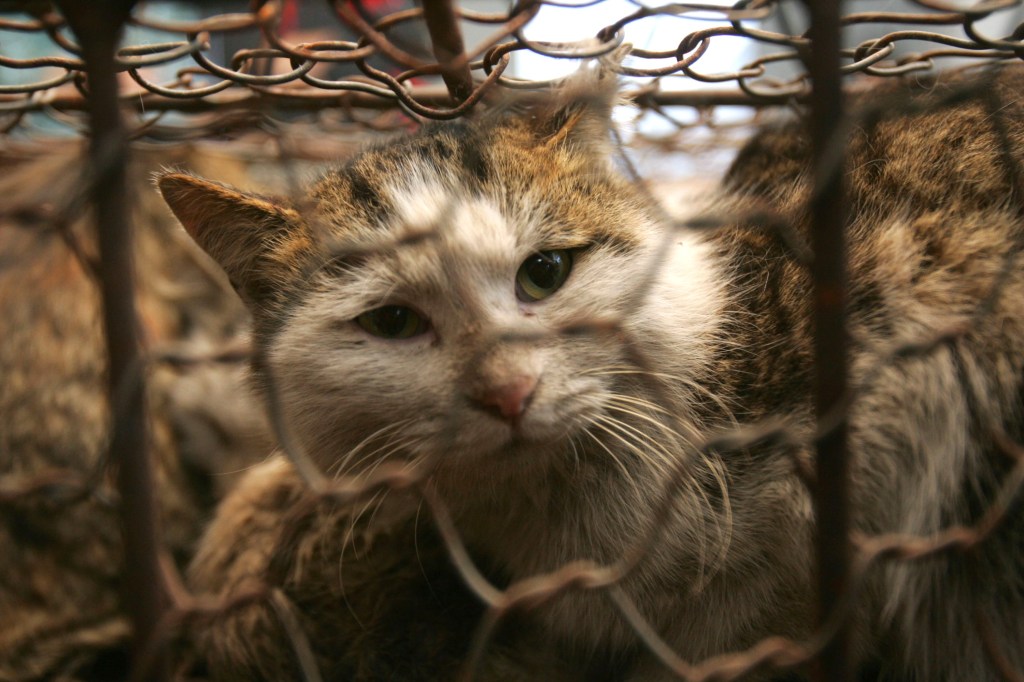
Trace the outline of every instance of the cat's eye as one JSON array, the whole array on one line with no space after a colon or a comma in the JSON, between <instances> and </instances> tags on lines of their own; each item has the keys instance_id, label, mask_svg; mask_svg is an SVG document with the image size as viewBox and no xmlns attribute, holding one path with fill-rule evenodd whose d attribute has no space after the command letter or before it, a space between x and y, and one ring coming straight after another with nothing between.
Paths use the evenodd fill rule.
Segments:
<instances>
[{"instance_id":1,"label":"cat's eye","mask_svg":"<svg viewBox=\"0 0 1024 682\"><path fill-rule=\"evenodd\" d=\"M559 250L541 251L530 256L522 263L517 272L515 285L517 298L524 302L534 302L547 298L557 291L566 281L572 268L572 253L564 248Z\"/></svg>"},{"instance_id":2,"label":"cat's eye","mask_svg":"<svg viewBox=\"0 0 1024 682\"><path fill-rule=\"evenodd\" d=\"M424 333L429 330L429 325L425 319L410 307L395 305L386 305L360 314L355 320L360 327L372 335L388 339L407 339Z\"/></svg>"}]
</instances>

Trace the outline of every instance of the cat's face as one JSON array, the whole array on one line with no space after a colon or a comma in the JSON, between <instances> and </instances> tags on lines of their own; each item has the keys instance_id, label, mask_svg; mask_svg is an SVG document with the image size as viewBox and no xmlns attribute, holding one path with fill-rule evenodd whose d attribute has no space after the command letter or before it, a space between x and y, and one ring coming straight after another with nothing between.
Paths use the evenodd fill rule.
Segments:
<instances>
[{"instance_id":1,"label":"cat's face","mask_svg":"<svg viewBox=\"0 0 1024 682\"><path fill-rule=\"evenodd\" d=\"M255 312L258 333L290 427L328 473L366 471L388 458L429 462L440 474L474 478L573 465L584 452L613 450L651 437L652 426L628 415L639 412L649 421L657 412L654 373L676 372L690 362L715 305L696 240L669 233L642 193L613 170L605 137L607 107L575 102L539 116L536 111L428 130L406 140L366 152L320 181L303 213L185 176L165 176L160 187L189 231L223 265Z\"/></svg>"},{"instance_id":2,"label":"cat's face","mask_svg":"<svg viewBox=\"0 0 1024 682\"><path fill-rule=\"evenodd\" d=\"M353 461L374 449L395 447L426 456L444 455L439 464L469 457L519 457L542 448L570 449L570 442L600 411L610 384L621 384L607 371L624 368L621 345L612 334L572 329L630 317L630 283L639 279L652 250L643 242L594 241L565 225L552 225L534 199L520 203L514 198L502 207L496 197L463 189L429 172L410 181L402 177L380 190L401 207L380 231L358 240L359 256L342 258L312 280L310 290L269 345L269 364L279 379L285 405L303 407L289 410L299 433L314 434L312 448L322 461ZM651 221L635 210L623 218L637 226ZM353 447L372 434L379 435L354 452ZM350 251L342 240L339 252ZM596 193L613 191L604 185Z\"/></svg>"}]
</instances>

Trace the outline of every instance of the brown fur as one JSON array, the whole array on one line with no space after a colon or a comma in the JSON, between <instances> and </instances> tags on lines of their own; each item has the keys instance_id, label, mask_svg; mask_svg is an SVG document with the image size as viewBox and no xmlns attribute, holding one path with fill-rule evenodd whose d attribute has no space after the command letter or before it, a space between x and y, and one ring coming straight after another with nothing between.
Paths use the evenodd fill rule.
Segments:
<instances>
[{"instance_id":1,"label":"brown fur","mask_svg":"<svg viewBox=\"0 0 1024 682\"><path fill-rule=\"evenodd\" d=\"M472 634L484 611L451 568L448 556L429 524L417 524L414 517L401 514L390 520L312 496L290 466L279 459L254 471L225 503L210 534L232 533L233 541L210 545L191 568L199 594L252 595L244 604L216 616L198 630L198 648L203 654L205 672L214 680L294 680L300 664L279 612L272 606L268 586L279 587L296 608L302 633L310 633L318 670L325 680L423 680L454 679L464 663ZM538 651L496 649L485 662L485 679L516 681L529 672L548 679L577 679L554 654L544 653L542 643L527 639ZM503 639L526 637L514 624L505 627Z\"/></svg>"}]
</instances>

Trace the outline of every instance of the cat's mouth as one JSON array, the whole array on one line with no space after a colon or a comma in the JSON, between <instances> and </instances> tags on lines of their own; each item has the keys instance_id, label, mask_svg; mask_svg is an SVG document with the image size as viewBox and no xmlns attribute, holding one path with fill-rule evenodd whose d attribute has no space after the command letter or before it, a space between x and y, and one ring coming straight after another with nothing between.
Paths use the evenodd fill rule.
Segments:
<instances>
[{"instance_id":1,"label":"cat's mouth","mask_svg":"<svg viewBox=\"0 0 1024 682\"><path fill-rule=\"evenodd\" d=\"M427 445L439 458L454 467L461 461L472 467L498 459L510 462L545 461L562 455L593 419L594 413L600 410L599 392L594 389L552 396L534 389L528 399L525 391L520 391L523 395L500 396L503 400L493 400L491 405L481 405L482 401L467 401L460 404L451 412L438 416L433 420L434 436Z\"/></svg>"},{"instance_id":2,"label":"cat's mouth","mask_svg":"<svg viewBox=\"0 0 1024 682\"><path fill-rule=\"evenodd\" d=\"M549 428L539 427L535 424L531 424L526 420L518 422L499 425L500 432L498 438L493 439L494 449L513 451L556 443L564 434L561 430L555 431Z\"/></svg>"},{"instance_id":3,"label":"cat's mouth","mask_svg":"<svg viewBox=\"0 0 1024 682\"><path fill-rule=\"evenodd\" d=\"M560 452L565 449L566 445L583 426L586 419L578 419L576 414L563 415L557 419L552 414L547 417L526 413L522 418L515 420L486 419L478 423L475 437L471 436L477 446L475 451L484 457L514 460L543 458L544 452L554 449Z\"/></svg>"},{"instance_id":4,"label":"cat's mouth","mask_svg":"<svg viewBox=\"0 0 1024 682\"><path fill-rule=\"evenodd\" d=\"M558 460L568 447L563 434L535 434L527 432L509 430L505 437L490 442L491 447L477 449L466 459L449 460L450 470L460 470L464 474L474 471L487 477L495 477L501 479L509 475L517 477L530 476L531 472L542 471L552 466L553 460Z\"/></svg>"}]
</instances>

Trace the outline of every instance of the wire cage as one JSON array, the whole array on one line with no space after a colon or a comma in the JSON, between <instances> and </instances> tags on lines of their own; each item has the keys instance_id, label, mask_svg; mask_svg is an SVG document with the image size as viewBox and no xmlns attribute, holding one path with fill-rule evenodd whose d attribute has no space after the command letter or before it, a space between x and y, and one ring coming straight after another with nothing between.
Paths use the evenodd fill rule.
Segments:
<instances>
[{"instance_id":1,"label":"wire cage","mask_svg":"<svg viewBox=\"0 0 1024 682\"><path fill-rule=\"evenodd\" d=\"M851 120L842 93L867 89L880 77L928 82L940 69L1018 60L1023 49L1024 8L1015 0L969 3L944 0L809 2L790 0L657 4L631 0L474 2L383 1L89 2L0 2L0 114L9 179L1 209L0 296L24 299L36 312L12 318L11 351L2 353L8 393L0 402L0 512L6 524L0 544L13 558L11 571L0 571L0 612L6 603L20 624L0 626L0 677L12 679L164 679L180 673L177 642L190 629L258 603L272 608L305 680L322 679L298 610L279 584L250 585L213 602L190 594L179 571L216 491L196 491L195 460L181 464L182 428L196 416L174 401L176 386L191 380L214 404L242 399L241 367L257 358L244 340L245 313L227 298L227 282L167 229L145 230L139 223L155 219L138 181L161 165L210 163L187 155L214 140L245 161L231 171L297 191L307 167L346 156L369 138L402 134L427 122L469 116L506 90L548 90L582 62L614 55L626 101L619 134L634 161L653 148L660 156L639 165L670 177L688 164L679 151L721 154L779 108L812 112L816 176L811 208L815 319L815 358L822 371L815 396L819 425L817 469L803 472L817 499L821 618L806 641L772 636L745 650L699 662L680 659L616 587L657 537L656 521L631 554L612 566L578 563L504 587L491 584L469 556L443 504L424 479L384 466L368 479L329 478L304 457L270 391L268 427L245 413L225 429L251 430L245 449L281 447L314 497L340 502L365 500L382 490L414 490L436 524L446 557L484 611L466 634L470 651L459 670L467 680L503 620L574 589L604 590L648 650L682 680L723 680L816 662L819 680L853 679L847 642L851 595L871 565L971 550L1005 520L1024 478L1024 458L1014 443L1004 447L1015 462L976 526L952 526L932 537L862 536L850 531L843 418L849 397L844 320L841 155ZM157 305L160 277L203 282L182 304L213 308L197 320ZM715 436L704 447L734 449L766 439L791 437L785 427L770 422ZM32 449L43 419L32 408L71 416L51 426L89 439ZM61 380L74 372L78 401L90 410L66 409L31 382ZM978 622L994 665L1006 681L1023 678ZM72 346L86 358L50 365L39 359L13 370L15 353L71 355ZM891 359L932 352L948 335L895 349ZM78 274L50 293L51 279L71 259ZM57 241L57 247L25 242L27 230ZM101 548L94 559L75 559L83 544ZM80 604L60 610L42 594ZM207 332L203 343L182 343L197 329ZM37 607L17 610L29 591ZM17 572L37 570L38 585ZM984 97L980 89L950 97ZM25 190L29 170L38 190ZM45 147L48 165L33 161Z\"/></svg>"}]
</instances>

